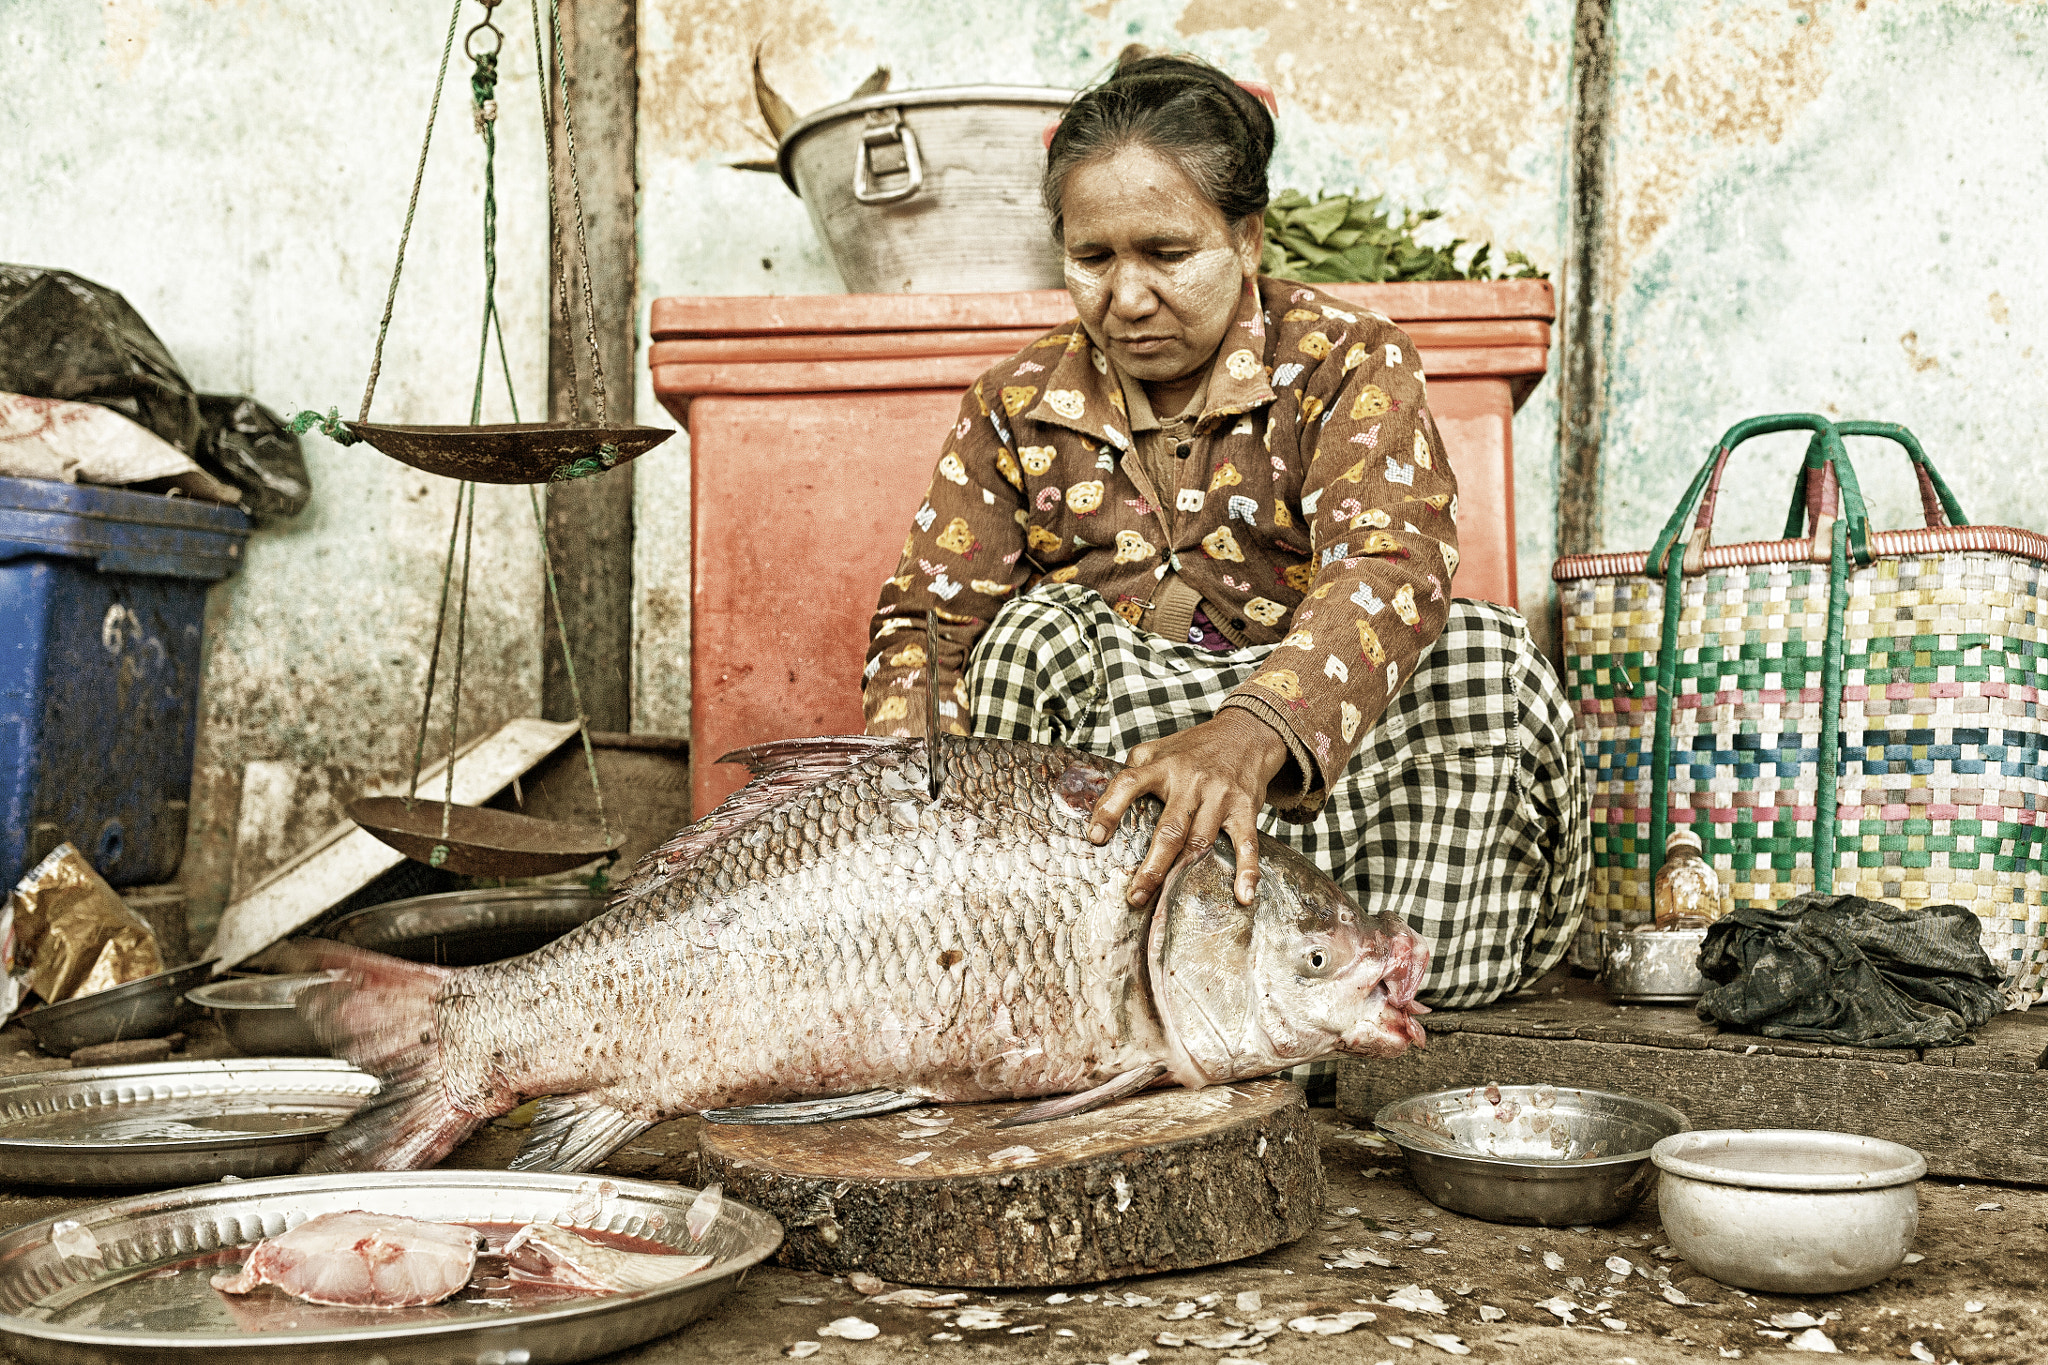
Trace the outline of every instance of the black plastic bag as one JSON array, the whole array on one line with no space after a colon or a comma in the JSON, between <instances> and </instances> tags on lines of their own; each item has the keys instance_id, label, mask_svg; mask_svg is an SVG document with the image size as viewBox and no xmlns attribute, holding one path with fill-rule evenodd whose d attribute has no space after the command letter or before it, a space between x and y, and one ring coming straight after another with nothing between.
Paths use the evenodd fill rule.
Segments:
<instances>
[{"instance_id":1,"label":"black plastic bag","mask_svg":"<svg viewBox=\"0 0 2048 1365\"><path fill-rule=\"evenodd\" d=\"M242 490L244 506L261 525L297 516L310 503L310 482L299 439L276 414L249 397L207 394L198 396L204 434L195 458L208 472Z\"/></svg>"},{"instance_id":2,"label":"black plastic bag","mask_svg":"<svg viewBox=\"0 0 2048 1365\"><path fill-rule=\"evenodd\" d=\"M190 457L198 458L201 434L198 396L162 342L119 293L62 270L0 264L0 390L35 397L95 403L122 413Z\"/></svg>"}]
</instances>

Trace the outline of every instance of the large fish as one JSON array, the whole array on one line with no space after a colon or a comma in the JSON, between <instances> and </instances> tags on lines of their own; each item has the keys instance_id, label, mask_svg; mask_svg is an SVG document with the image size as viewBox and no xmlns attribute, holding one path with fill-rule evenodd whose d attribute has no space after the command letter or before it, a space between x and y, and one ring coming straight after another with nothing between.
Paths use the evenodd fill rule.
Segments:
<instances>
[{"instance_id":1,"label":"large fish","mask_svg":"<svg viewBox=\"0 0 2048 1365\"><path fill-rule=\"evenodd\" d=\"M465 969L436 968L302 939L308 964L342 969L341 981L301 997L326 1042L385 1083L308 1169L400 1169L432 1165L483 1123L538 1095L547 1099L514 1168L572 1170L590 1167L655 1122L698 1111L724 1121L807 1121L877 1113L923 1103L1057 1097L1024 1112L1025 1121L1078 1112L1169 1078L1191 1088L1239 1080L1335 1052L1389 1057L1424 1039L1414 995L1427 967L1427 946L1393 915L1364 913L1308 859L1262 836L1256 905L1237 905L1228 841L1174 869L1148 914L1125 903L1162 808L1147 797L1101 847L1085 838L1090 809L1121 764L1061 747L946 737L934 766L925 740L849 737L766 744L732 756L756 773L749 786L645 860L606 914L523 958Z\"/></svg>"}]
</instances>

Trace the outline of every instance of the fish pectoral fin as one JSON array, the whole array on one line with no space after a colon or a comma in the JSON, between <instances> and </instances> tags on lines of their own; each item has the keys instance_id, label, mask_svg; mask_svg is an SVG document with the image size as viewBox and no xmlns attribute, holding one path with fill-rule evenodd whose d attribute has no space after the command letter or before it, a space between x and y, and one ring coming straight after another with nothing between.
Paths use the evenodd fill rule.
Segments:
<instances>
[{"instance_id":1,"label":"fish pectoral fin","mask_svg":"<svg viewBox=\"0 0 2048 1365\"><path fill-rule=\"evenodd\" d=\"M893 1090L879 1089L846 1096L705 1110L701 1115L706 1121L724 1124L803 1124L879 1115L926 1104L924 1097Z\"/></svg>"},{"instance_id":2,"label":"fish pectoral fin","mask_svg":"<svg viewBox=\"0 0 2048 1365\"><path fill-rule=\"evenodd\" d=\"M598 1164L618 1148L653 1125L651 1121L634 1118L587 1095L545 1098L520 1150L508 1168L514 1170L582 1171Z\"/></svg>"},{"instance_id":3,"label":"fish pectoral fin","mask_svg":"<svg viewBox=\"0 0 2048 1365\"><path fill-rule=\"evenodd\" d=\"M1016 1127L1087 1112L1115 1100L1137 1093L1167 1073L1165 1064L1152 1063L1130 1071L1090 1090L1042 1101L994 1125L998 1129Z\"/></svg>"}]
</instances>

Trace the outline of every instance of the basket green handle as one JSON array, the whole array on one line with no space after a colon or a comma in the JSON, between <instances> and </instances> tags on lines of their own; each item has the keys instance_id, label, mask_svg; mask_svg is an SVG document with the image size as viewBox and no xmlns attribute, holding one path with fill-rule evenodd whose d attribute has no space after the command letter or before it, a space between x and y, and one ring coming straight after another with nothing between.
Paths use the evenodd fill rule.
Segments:
<instances>
[{"instance_id":1,"label":"basket green handle","mask_svg":"<svg viewBox=\"0 0 2048 1365\"><path fill-rule=\"evenodd\" d=\"M1921 499L1926 528L1971 525L1949 487L1910 430L1899 424L1856 420L1835 423L1839 436L1866 436L1891 440L1904 448L1914 468ZM1795 487L1784 534L1785 539L1803 538L1811 528L1804 482ZM1818 433L1807 449L1806 466L1809 470L1817 468L1822 457ZM1868 562L1867 540L1858 561Z\"/></svg>"},{"instance_id":2,"label":"basket green handle","mask_svg":"<svg viewBox=\"0 0 2048 1365\"><path fill-rule=\"evenodd\" d=\"M1840 428L1821 415L1809 413L1761 416L1738 422L1720 439L1650 551L1644 571L1664 577L1663 612L1658 648L1656 720L1651 760L1653 788L1650 868L1659 865L1669 830L1669 792L1678 631L1688 552L1696 546L1703 552L1709 533L1720 476L1733 449L1751 437L1786 430L1813 431L1804 465L1808 471L1798 512L1813 511L1817 539L1825 525L1830 594L1821 690L1823 727L1818 750L1813 853L1814 890L1821 894L1831 893L1838 828L1836 797L1844 614L1847 594L1849 544L1853 534L1863 548L1859 558L1867 560L1867 515L1855 476L1842 445Z\"/></svg>"}]
</instances>

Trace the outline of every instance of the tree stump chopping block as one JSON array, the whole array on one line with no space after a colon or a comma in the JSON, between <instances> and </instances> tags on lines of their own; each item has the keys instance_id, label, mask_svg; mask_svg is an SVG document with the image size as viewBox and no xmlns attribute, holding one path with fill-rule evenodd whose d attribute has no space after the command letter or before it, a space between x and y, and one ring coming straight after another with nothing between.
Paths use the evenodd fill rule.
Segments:
<instances>
[{"instance_id":1,"label":"tree stump chopping block","mask_svg":"<svg viewBox=\"0 0 2048 1365\"><path fill-rule=\"evenodd\" d=\"M1204 1089L1153 1091L1081 1115L1005 1130L993 1126L1027 1106L1023 1102L935 1106L902 1114L810 1125L705 1125L700 1146L705 1179L780 1219L788 1232L778 1257L787 1265L831 1272L854 1270L913 1284L1002 1287L1067 1285L1221 1263L1257 1254L1302 1236L1316 1225L1325 1191L1316 1135L1302 1092L1283 1080L1270 1080Z\"/></svg>"}]
</instances>

